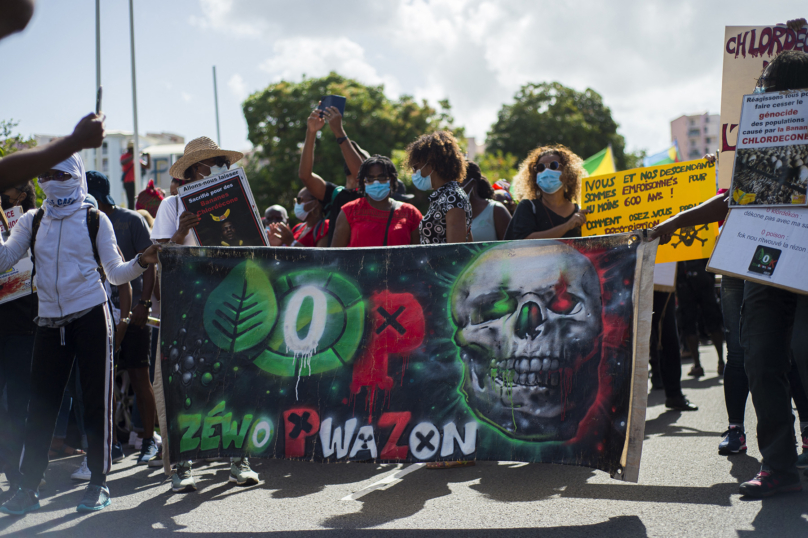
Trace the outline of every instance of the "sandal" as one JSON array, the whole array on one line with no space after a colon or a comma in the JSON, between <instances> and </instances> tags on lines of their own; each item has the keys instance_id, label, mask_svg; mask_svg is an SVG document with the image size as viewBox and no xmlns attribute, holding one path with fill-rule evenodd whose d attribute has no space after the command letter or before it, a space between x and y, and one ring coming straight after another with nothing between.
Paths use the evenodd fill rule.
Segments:
<instances>
[{"instance_id":1,"label":"sandal","mask_svg":"<svg viewBox=\"0 0 808 538\"><path fill-rule=\"evenodd\" d=\"M426 464L426 469L447 469L454 468L471 466L475 466L476 462L472 460L467 460L465 461L448 461L430 462Z\"/></svg>"}]
</instances>

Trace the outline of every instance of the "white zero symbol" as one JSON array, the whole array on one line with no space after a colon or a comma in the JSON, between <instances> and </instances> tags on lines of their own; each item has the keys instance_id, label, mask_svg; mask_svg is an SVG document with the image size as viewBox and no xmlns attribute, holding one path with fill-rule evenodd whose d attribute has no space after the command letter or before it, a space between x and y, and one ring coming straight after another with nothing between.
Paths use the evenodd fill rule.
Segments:
<instances>
[{"instance_id":1,"label":"white zero symbol","mask_svg":"<svg viewBox=\"0 0 808 538\"><path fill-rule=\"evenodd\" d=\"M294 293L288 304L284 318L284 336L287 348L295 353L304 354L310 354L316 349L324 333L327 317L327 303L326 296L321 289L310 285L302 287ZM298 336L297 321L303 301L310 296L314 302L311 321L306 336L302 339Z\"/></svg>"},{"instance_id":2,"label":"white zero symbol","mask_svg":"<svg viewBox=\"0 0 808 538\"><path fill-rule=\"evenodd\" d=\"M257 424L253 430L252 441L254 448L262 448L269 440L271 436L272 426L265 420ZM259 432L263 432L265 434L263 439L259 443L258 438Z\"/></svg>"}]
</instances>

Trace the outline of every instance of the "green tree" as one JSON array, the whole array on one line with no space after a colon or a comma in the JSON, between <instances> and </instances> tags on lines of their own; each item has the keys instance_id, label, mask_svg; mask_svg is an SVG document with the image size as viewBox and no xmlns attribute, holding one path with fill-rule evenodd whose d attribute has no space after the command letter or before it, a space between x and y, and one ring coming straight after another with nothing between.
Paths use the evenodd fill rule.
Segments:
<instances>
[{"instance_id":1,"label":"green tree","mask_svg":"<svg viewBox=\"0 0 808 538\"><path fill-rule=\"evenodd\" d=\"M514 155L510 153L505 153L501 150L486 151L475 160L480 167L483 175L487 177L491 184L501 179L509 181L517 174L517 168L520 160Z\"/></svg>"},{"instance_id":2,"label":"green tree","mask_svg":"<svg viewBox=\"0 0 808 538\"><path fill-rule=\"evenodd\" d=\"M275 202L291 208L295 195L302 186L298 179L298 165L308 117L322 96L333 94L346 96L347 102L343 121L347 134L370 154L392 155L394 150L401 150L421 134L439 129L452 129L459 140L463 140L463 129L454 127L448 100L440 101L440 111L428 105L426 101L418 103L410 96L402 96L397 100L388 99L384 94L384 85L368 86L333 72L322 78L305 78L300 82L281 81L249 96L242 105L248 128L248 137L256 149L256 153L248 162L246 169L257 203L261 209ZM327 180L339 184L344 184L343 157L327 125L320 133L315 148L314 171Z\"/></svg>"},{"instance_id":3,"label":"green tree","mask_svg":"<svg viewBox=\"0 0 808 538\"><path fill-rule=\"evenodd\" d=\"M18 133L13 135L15 127L20 123L13 120L0 120L0 158L20 150L36 146L37 144L33 137L26 138ZM35 189L37 196L37 206L41 206L45 196L38 184L36 178L33 178Z\"/></svg>"},{"instance_id":4,"label":"green tree","mask_svg":"<svg viewBox=\"0 0 808 538\"><path fill-rule=\"evenodd\" d=\"M516 93L513 104L504 105L498 113L498 118L487 135L487 151L511 153L521 160L525 158L531 150L541 145L564 144L584 160L611 144L618 170L627 169L637 164L637 156L626 152L624 137L617 133L618 124L612 118L610 109L604 104L601 96L591 88L581 93L556 82L538 84L530 83L525 85Z\"/></svg>"}]
</instances>

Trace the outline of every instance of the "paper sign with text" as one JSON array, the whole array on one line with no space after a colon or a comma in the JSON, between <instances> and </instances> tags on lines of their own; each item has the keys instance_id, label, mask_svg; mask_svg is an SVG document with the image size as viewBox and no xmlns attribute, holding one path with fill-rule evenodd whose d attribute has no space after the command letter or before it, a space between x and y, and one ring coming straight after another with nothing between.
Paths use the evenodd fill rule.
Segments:
<instances>
[{"instance_id":1,"label":"paper sign with text","mask_svg":"<svg viewBox=\"0 0 808 538\"><path fill-rule=\"evenodd\" d=\"M770 26L726 26L723 47L723 66L721 108L720 112L721 128L717 145L721 152L718 172L720 188L729 188L731 182L732 166L738 133L738 126L741 113L742 96L752 92L765 66L779 53L784 50L808 51L808 25L795 32L782 25Z\"/></svg>"},{"instance_id":2,"label":"paper sign with text","mask_svg":"<svg viewBox=\"0 0 808 538\"><path fill-rule=\"evenodd\" d=\"M739 208L731 210L707 267L710 271L775 286L799 293L808 294L808 281L805 277L805 269L808 265L808 208Z\"/></svg>"},{"instance_id":3,"label":"paper sign with text","mask_svg":"<svg viewBox=\"0 0 808 538\"><path fill-rule=\"evenodd\" d=\"M31 294L32 290L32 263L30 259L30 251L27 251L21 260L9 270L0 274L0 304L14 300L25 295ZM17 206L4 211L9 224L9 230L5 230L1 223L0 225L4 241L8 239L10 232L24 213L21 207Z\"/></svg>"},{"instance_id":4,"label":"paper sign with text","mask_svg":"<svg viewBox=\"0 0 808 538\"><path fill-rule=\"evenodd\" d=\"M808 182L808 101L808 89L785 92L745 95L740 123L732 177L730 207L748 206L765 207L788 206L806 206L806 186Z\"/></svg>"},{"instance_id":5,"label":"paper sign with text","mask_svg":"<svg viewBox=\"0 0 808 538\"><path fill-rule=\"evenodd\" d=\"M201 222L193 228L193 232L201 246L268 246L264 229L243 168L238 168L180 187L179 196L186 211L196 213Z\"/></svg>"},{"instance_id":6,"label":"paper sign with text","mask_svg":"<svg viewBox=\"0 0 808 538\"><path fill-rule=\"evenodd\" d=\"M684 162L645 168L639 168L616 173L582 179L582 207L589 210L587 221L582 228L582 236L606 235L628 232L639 229L649 229L678 213L694 207L715 195L714 164L702 160ZM714 224L683 228L677 231L669 243L658 248L656 263L663 263L708 258L713 250L718 225Z\"/></svg>"}]
</instances>

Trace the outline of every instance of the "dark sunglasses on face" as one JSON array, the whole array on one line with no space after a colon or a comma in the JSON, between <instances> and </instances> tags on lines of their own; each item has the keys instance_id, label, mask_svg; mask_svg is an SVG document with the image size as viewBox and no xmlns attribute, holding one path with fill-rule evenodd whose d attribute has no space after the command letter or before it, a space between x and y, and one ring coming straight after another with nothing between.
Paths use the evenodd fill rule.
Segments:
<instances>
[{"instance_id":1,"label":"dark sunglasses on face","mask_svg":"<svg viewBox=\"0 0 808 538\"><path fill-rule=\"evenodd\" d=\"M72 178L71 174L66 172L60 171L56 171L52 172L49 172L38 176L39 182L45 182L53 180L60 181L64 181Z\"/></svg>"},{"instance_id":2,"label":"dark sunglasses on face","mask_svg":"<svg viewBox=\"0 0 808 538\"><path fill-rule=\"evenodd\" d=\"M543 172L544 170L548 168L551 170L556 170L559 168L559 164L557 161L553 161L548 165L550 166L545 166L545 164L541 163L537 164L536 167L536 172L539 173Z\"/></svg>"}]
</instances>

